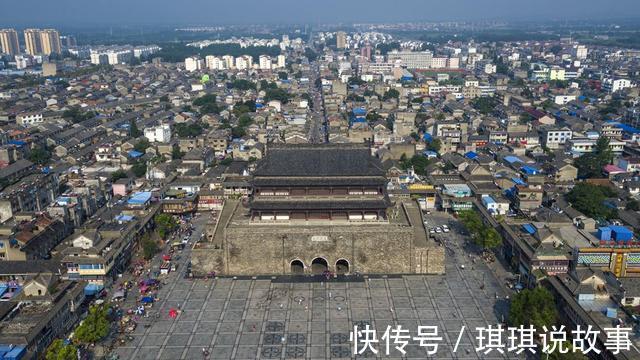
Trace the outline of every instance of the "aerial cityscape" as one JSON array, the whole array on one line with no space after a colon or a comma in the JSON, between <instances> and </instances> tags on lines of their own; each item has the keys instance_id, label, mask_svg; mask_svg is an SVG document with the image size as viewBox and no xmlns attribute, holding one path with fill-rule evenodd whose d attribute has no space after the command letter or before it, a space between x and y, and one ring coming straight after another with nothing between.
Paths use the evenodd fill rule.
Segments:
<instances>
[{"instance_id":1,"label":"aerial cityscape","mask_svg":"<svg viewBox=\"0 0 640 360\"><path fill-rule=\"evenodd\" d=\"M1 5L0 30L0 360L173 359L640 359L640 4L625 0L611 4L594 0L538 3L462 0L453 4L403 0L393 3L372 0L297 2L286 0L224 4L195 0L189 9L164 1L78 3L37 1Z\"/></svg>"}]
</instances>

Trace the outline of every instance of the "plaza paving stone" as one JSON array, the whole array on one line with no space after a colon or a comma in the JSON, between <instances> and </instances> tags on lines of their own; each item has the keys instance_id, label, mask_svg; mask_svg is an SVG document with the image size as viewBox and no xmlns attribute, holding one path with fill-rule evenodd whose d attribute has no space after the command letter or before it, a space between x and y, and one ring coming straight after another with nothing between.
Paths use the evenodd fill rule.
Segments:
<instances>
[{"instance_id":1,"label":"plaza paving stone","mask_svg":"<svg viewBox=\"0 0 640 360\"><path fill-rule=\"evenodd\" d=\"M499 322L495 308L503 303L495 295L503 296L499 287L488 272L484 275L485 287L479 288L483 275L473 274L469 277L463 277L459 268L451 267L452 274L437 276L408 275L385 278L360 278L352 282L274 282L262 279L177 280L166 289L165 296L156 304L162 314L175 307L182 309L177 319L148 320L148 326L139 326L133 340L116 349L120 359L202 359L202 348L209 349L212 359L335 359L370 358L387 359L498 359L515 358L512 354L476 353L475 328ZM392 348L389 356L384 355L383 341L379 344L377 355L369 353L353 357L349 336L354 325L370 327L379 331L379 339L388 327L401 326L415 336L419 325L436 325L442 338L436 356L427 356L426 349L411 340L404 355ZM456 352L452 351L463 325L466 329Z\"/></svg>"}]
</instances>

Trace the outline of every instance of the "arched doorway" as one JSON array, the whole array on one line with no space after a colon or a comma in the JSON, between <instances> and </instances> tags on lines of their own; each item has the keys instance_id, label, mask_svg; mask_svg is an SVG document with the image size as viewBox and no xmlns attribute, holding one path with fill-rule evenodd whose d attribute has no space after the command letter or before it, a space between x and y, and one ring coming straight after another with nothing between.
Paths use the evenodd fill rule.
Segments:
<instances>
[{"instance_id":1,"label":"arched doorway","mask_svg":"<svg viewBox=\"0 0 640 360\"><path fill-rule=\"evenodd\" d=\"M315 274L321 274L328 270L328 265L327 261L323 258L318 257L318 258L313 259L311 266L312 273Z\"/></svg>"},{"instance_id":2,"label":"arched doorway","mask_svg":"<svg viewBox=\"0 0 640 360\"><path fill-rule=\"evenodd\" d=\"M304 273L304 263L300 260L293 260L290 265L291 269L291 273L295 275L300 275Z\"/></svg>"},{"instance_id":3,"label":"arched doorway","mask_svg":"<svg viewBox=\"0 0 640 360\"><path fill-rule=\"evenodd\" d=\"M336 263L336 273L339 274L345 274L349 273L350 266L348 261L344 259L339 259Z\"/></svg>"}]
</instances>

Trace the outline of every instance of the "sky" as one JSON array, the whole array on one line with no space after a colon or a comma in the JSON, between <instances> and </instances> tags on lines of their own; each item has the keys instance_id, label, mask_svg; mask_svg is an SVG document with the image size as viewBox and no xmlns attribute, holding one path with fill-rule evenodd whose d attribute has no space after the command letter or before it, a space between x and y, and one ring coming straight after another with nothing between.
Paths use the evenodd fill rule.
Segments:
<instances>
[{"instance_id":1,"label":"sky","mask_svg":"<svg viewBox=\"0 0 640 360\"><path fill-rule=\"evenodd\" d=\"M0 26L91 25L170 25L179 24L199 25L269 23L299 24L306 23L346 23L469 20L555 20L640 18L640 0L239 0L23 0L15 1L3 0L0 5Z\"/></svg>"}]
</instances>

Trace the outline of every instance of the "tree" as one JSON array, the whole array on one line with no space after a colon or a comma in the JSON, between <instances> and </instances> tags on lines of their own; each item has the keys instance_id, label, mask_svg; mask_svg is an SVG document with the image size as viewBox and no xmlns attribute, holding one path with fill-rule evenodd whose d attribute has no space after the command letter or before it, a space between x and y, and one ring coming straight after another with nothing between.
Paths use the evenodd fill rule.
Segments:
<instances>
[{"instance_id":1,"label":"tree","mask_svg":"<svg viewBox=\"0 0 640 360\"><path fill-rule=\"evenodd\" d=\"M609 139L602 135L595 144L593 152L585 154L575 160L575 164L578 169L578 177L585 178L602 177L602 170L604 166L611 163L613 159L613 154L609 146Z\"/></svg>"},{"instance_id":2,"label":"tree","mask_svg":"<svg viewBox=\"0 0 640 360\"><path fill-rule=\"evenodd\" d=\"M108 317L108 312L109 308L104 304L91 306L89 309L88 315L80 325L75 329L75 336L78 341L85 344L94 344L108 335L110 328L110 323Z\"/></svg>"},{"instance_id":3,"label":"tree","mask_svg":"<svg viewBox=\"0 0 640 360\"><path fill-rule=\"evenodd\" d=\"M45 357L46 360L77 360L77 350L75 346L66 343L61 339L56 339L48 346Z\"/></svg>"},{"instance_id":4,"label":"tree","mask_svg":"<svg viewBox=\"0 0 640 360\"><path fill-rule=\"evenodd\" d=\"M147 148L150 147L150 143L147 138L142 138L135 144L134 149L135 150L142 153L145 153Z\"/></svg>"},{"instance_id":5,"label":"tree","mask_svg":"<svg viewBox=\"0 0 640 360\"><path fill-rule=\"evenodd\" d=\"M174 145L172 148L172 159L175 160L180 159L184 156L184 152L181 151L179 147L180 146Z\"/></svg>"},{"instance_id":6,"label":"tree","mask_svg":"<svg viewBox=\"0 0 640 360\"><path fill-rule=\"evenodd\" d=\"M274 89L270 88L266 90L265 98L264 99L268 102L273 100L277 100L281 101L282 105L288 103L290 99L290 95L286 90L278 88Z\"/></svg>"},{"instance_id":7,"label":"tree","mask_svg":"<svg viewBox=\"0 0 640 360\"><path fill-rule=\"evenodd\" d=\"M606 198L615 197L616 195L615 191L608 187L595 185L582 182L575 185L571 191L567 193L566 198L572 205L575 209L594 219L609 219L617 217L617 210L608 207L603 203Z\"/></svg>"},{"instance_id":8,"label":"tree","mask_svg":"<svg viewBox=\"0 0 640 360\"><path fill-rule=\"evenodd\" d=\"M111 174L111 181L114 182L115 182L120 179L129 177L128 176L127 174L124 170L120 169Z\"/></svg>"},{"instance_id":9,"label":"tree","mask_svg":"<svg viewBox=\"0 0 640 360\"><path fill-rule=\"evenodd\" d=\"M489 97L478 97L472 101L472 106L482 114L485 115L489 114L494 111L495 104L494 103L493 99Z\"/></svg>"},{"instance_id":10,"label":"tree","mask_svg":"<svg viewBox=\"0 0 640 360\"><path fill-rule=\"evenodd\" d=\"M394 89L390 89L384 93L383 97L383 101L385 101L393 98L398 99L399 99L400 94L398 90Z\"/></svg>"},{"instance_id":11,"label":"tree","mask_svg":"<svg viewBox=\"0 0 640 360\"><path fill-rule=\"evenodd\" d=\"M434 139L430 141L427 146L428 149L439 153L442 147L442 143L440 139Z\"/></svg>"},{"instance_id":12,"label":"tree","mask_svg":"<svg viewBox=\"0 0 640 360\"><path fill-rule=\"evenodd\" d=\"M203 129L200 123L177 123L175 127L176 134L181 138L191 138L199 136L203 133Z\"/></svg>"},{"instance_id":13,"label":"tree","mask_svg":"<svg viewBox=\"0 0 640 360\"><path fill-rule=\"evenodd\" d=\"M489 249L498 247L502 245L502 238L498 232L493 227L485 225L482 221L481 217L474 211L468 210L459 212L459 217L463 225L469 233L473 242L485 249Z\"/></svg>"},{"instance_id":14,"label":"tree","mask_svg":"<svg viewBox=\"0 0 640 360\"><path fill-rule=\"evenodd\" d=\"M220 164L226 166L230 165L233 161L233 158L229 157L226 157L220 161Z\"/></svg>"},{"instance_id":15,"label":"tree","mask_svg":"<svg viewBox=\"0 0 640 360\"><path fill-rule=\"evenodd\" d=\"M215 94L206 94L194 100L193 103L194 106L202 106L206 104L212 103L216 103L217 97Z\"/></svg>"},{"instance_id":16,"label":"tree","mask_svg":"<svg viewBox=\"0 0 640 360\"><path fill-rule=\"evenodd\" d=\"M244 91L253 89L254 90L256 89L256 85L253 81L241 79L237 79L228 84L229 88L234 88L240 90L244 90Z\"/></svg>"},{"instance_id":17,"label":"tree","mask_svg":"<svg viewBox=\"0 0 640 360\"><path fill-rule=\"evenodd\" d=\"M632 199L628 201L626 205L626 210L636 211L640 211L640 203L638 200Z\"/></svg>"},{"instance_id":18,"label":"tree","mask_svg":"<svg viewBox=\"0 0 640 360\"><path fill-rule=\"evenodd\" d=\"M159 214L155 216L154 221L155 219L155 223L159 236L163 239L165 239L167 235L175 229L176 229L178 225L175 219L170 214L166 214L162 213L164 214Z\"/></svg>"},{"instance_id":19,"label":"tree","mask_svg":"<svg viewBox=\"0 0 640 360\"><path fill-rule=\"evenodd\" d=\"M92 111L82 111L79 106L75 106L68 109L63 112L63 118L70 119L73 123L77 123L93 118L96 114Z\"/></svg>"},{"instance_id":20,"label":"tree","mask_svg":"<svg viewBox=\"0 0 640 360\"><path fill-rule=\"evenodd\" d=\"M145 234L142 239L141 244L142 242L143 256L146 260L150 260L158 253L159 249L157 242L152 239L151 238L148 234Z\"/></svg>"},{"instance_id":21,"label":"tree","mask_svg":"<svg viewBox=\"0 0 640 360\"><path fill-rule=\"evenodd\" d=\"M556 322L557 316L557 312L553 295L546 289L542 287L538 287L534 289L526 289L513 296L510 307L509 316L509 324L512 326L526 326L533 325L535 329L542 329L544 325L548 328Z\"/></svg>"},{"instance_id":22,"label":"tree","mask_svg":"<svg viewBox=\"0 0 640 360\"><path fill-rule=\"evenodd\" d=\"M142 134L142 132L138 129L137 124L135 119L131 119L130 122L130 136L134 138L137 138L141 136Z\"/></svg>"},{"instance_id":23,"label":"tree","mask_svg":"<svg viewBox=\"0 0 640 360\"><path fill-rule=\"evenodd\" d=\"M285 71L279 71L278 74L278 79L283 80L288 80L288 73Z\"/></svg>"},{"instance_id":24,"label":"tree","mask_svg":"<svg viewBox=\"0 0 640 360\"><path fill-rule=\"evenodd\" d=\"M131 169L133 173L136 177L142 177L146 174L147 168L147 164L143 161L141 161L134 164Z\"/></svg>"},{"instance_id":25,"label":"tree","mask_svg":"<svg viewBox=\"0 0 640 360\"><path fill-rule=\"evenodd\" d=\"M50 152L45 149L46 148L39 147L38 148L32 149L29 155L29 160L34 163L38 165L44 165L48 163L51 157L51 156Z\"/></svg>"}]
</instances>

